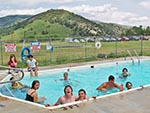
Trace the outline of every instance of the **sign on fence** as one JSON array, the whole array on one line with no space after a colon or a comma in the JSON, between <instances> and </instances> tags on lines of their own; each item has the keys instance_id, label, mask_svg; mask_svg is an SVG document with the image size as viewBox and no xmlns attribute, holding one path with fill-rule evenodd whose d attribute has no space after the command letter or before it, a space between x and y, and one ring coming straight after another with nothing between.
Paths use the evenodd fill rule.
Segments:
<instances>
[{"instance_id":1,"label":"sign on fence","mask_svg":"<svg viewBox=\"0 0 150 113\"><path fill-rule=\"evenodd\" d=\"M33 50L40 50L40 42L31 42L30 45L30 49Z\"/></svg>"},{"instance_id":2,"label":"sign on fence","mask_svg":"<svg viewBox=\"0 0 150 113\"><path fill-rule=\"evenodd\" d=\"M54 47L50 45L46 45L46 50L50 50L52 52L54 49Z\"/></svg>"},{"instance_id":3,"label":"sign on fence","mask_svg":"<svg viewBox=\"0 0 150 113\"><path fill-rule=\"evenodd\" d=\"M5 44L5 52L16 52L16 44Z\"/></svg>"}]
</instances>

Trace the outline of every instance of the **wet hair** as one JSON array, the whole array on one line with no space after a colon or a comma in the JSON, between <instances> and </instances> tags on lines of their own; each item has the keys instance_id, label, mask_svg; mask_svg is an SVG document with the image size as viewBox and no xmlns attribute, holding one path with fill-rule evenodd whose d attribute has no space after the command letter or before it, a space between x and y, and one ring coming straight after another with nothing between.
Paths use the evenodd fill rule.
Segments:
<instances>
[{"instance_id":1,"label":"wet hair","mask_svg":"<svg viewBox=\"0 0 150 113\"><path fill-rule=\"evenodd\" d=\"M94 66L91 66L91 68L94 68Z\"/></svg>"},{"instance_id":2,"label":"wet hair","mask_svg":"<svg viewBox=\"0 0 150 113\"><path fill-rule=\"evenodd\" d=\"M114 80L115 79L113 75L110 75L108 79L110 82L110 80Z\"/></svg>"},{"instance_id":3,"label":"wet hair","mask_svg":"<svg viewBox=\"0 0 150 113\"><path fill-rule=\"evenodd\" d=\"M127 73L128 71L128 69L127 68L123 68L122 71L123 73L125 69Z\"/></svg>"},{"instance_id":4,"label":"wet hair","mask_svg":"<svg viewBox=\"0 0 150 113\"><path fill-rule=\"evenodd\" d=\"M132 83L130 82L126 82L126 88L128 84L131 84L132 87Z\"/></svg>"},{"instance_id":5,"label":"wet hair","mask_svg":"<svg viewBox=\"0 0 150 113\"><path fill-rule=\"evenodd\" d=\"M32 87L31 87L33 90L36 83L41 83L37 80L34 80L32 83Z\"/></svg>"},{"instance_id":6,"label":"wet hair","mask_svg":"<svg viewBox=\"0 0 150 113\"><path fill-rule=\"evenodd\" d=\"M78 92L78 93L82 91L83 91L86 96L86 91L84 89L80 89Z\"/></svg>"},{"instance_id":7,"label":"wet hair","mask_svg":"<svg viewBox=\"0 0 150 113\"><path fill-rule=\"evenodd\" d=\"M29 54L31 55L28 55L28 58L31 58L29 57L33 58L33 55Z\"/></svg>"},{"instance_id":8,"label":"wet hair","mask_svg":"<svg viewBox=\"0 0 150 113\"><path fill-rule=\"evenodd\" d=\"M64 94L66 90L69 86L70 88L73 93L73 90L71 86L70 85L66 85L64 89Z\"/></svg>"},{"instance_id":9,"label":"wet hair","mask_svg":"<svg viewBox=\"0 0 150 113\"><path fill-rule=\"evenodd\" d=\"M69 75L68 74L67 72L64 72L64 76L65 74Z\"/></svg>"}]
</instances>

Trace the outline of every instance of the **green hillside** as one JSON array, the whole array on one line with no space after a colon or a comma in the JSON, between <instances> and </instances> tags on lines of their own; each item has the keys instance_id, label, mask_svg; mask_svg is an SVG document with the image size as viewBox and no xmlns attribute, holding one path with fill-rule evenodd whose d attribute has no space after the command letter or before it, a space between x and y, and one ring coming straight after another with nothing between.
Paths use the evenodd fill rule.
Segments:
<instances>
[{"instance_id":1,"label":"green hillside","mask_svg":"<svg viewBox=\"0 0 150 113\"><path fill-rule=\"evenodd\" d=\"M0 28L1 28L5 26L11 26L18 23L19 22L21 22L31 17L31 15L9 15L11 16L1 17L0 20Z\"/></svg>"},{"instance_id":2,"label":"green hillside","mask_svg":"<svg viewBox=\"0 0 150 113\"><path fill-rule=\"evenodd\" d=\"M65 10L56 10L52 9L34 16L24 21L14 25L14 26L5 27L2 29L0 29L0 34L2 35L2 39L7 40L8 40L13 37L14 39L31 38L41 38L60 37L71 37L90 36L120 36L122 32L126 31L127 28L123 27L119 25L115 24L98 23L87 19L81 16Z\"/></svg>"}]
</instances>

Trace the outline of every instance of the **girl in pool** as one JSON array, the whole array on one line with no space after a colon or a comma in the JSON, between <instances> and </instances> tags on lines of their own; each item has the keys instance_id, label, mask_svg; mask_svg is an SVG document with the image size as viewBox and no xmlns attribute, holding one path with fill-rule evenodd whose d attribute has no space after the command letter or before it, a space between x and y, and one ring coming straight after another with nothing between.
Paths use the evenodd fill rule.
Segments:
<instances>
[{"instance_id":1,"label":"girl in pool","mask_svg":"<svg viewBox=\"0 0 150 113\"><path fill-rule=\"evenodd\" d=\"M122 74L118 77L121 78L126 78L131 75L128 73L128 69L127 68L123 68L122 70Z\"/></svg>"},{"instance_id":2,"label":"girl in pool","mask_svg":"<svg viewBox=\"0 0 150 113\"><path fill-rule=\"evenodd\" d=\"M40 84L38 80L34 80L32 83L32 85L31 89L29 89L26 95L25 101L26 100L33 102L41 103L45 101L45 98L43 97L38 97L38 95L36 91L38 88L39 90L39 86Z\"/></svg>"}]
</instances>

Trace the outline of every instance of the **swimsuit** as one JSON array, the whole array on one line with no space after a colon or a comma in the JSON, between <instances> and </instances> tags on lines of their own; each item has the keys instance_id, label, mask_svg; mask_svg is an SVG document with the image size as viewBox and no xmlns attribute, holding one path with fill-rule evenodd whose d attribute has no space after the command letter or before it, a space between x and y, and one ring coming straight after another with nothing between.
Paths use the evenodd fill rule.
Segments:
<instances>
[{"instance_id":1,"label":"swimsuit","mask_svg":"<svg viewBox=\"0 0 150 113\"><path fill-rule=\"evenodd\" d=\"M34 102L34 100L32 96L31 95L36 91L34 91L29 95L27 92L25 100L27 100L33 102Z\"/></svg>"}]
</instances>

